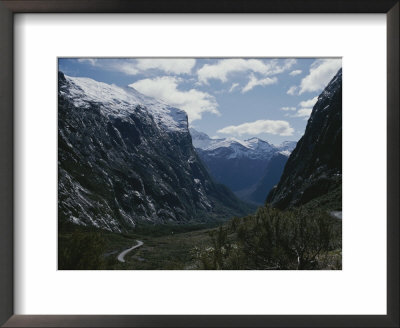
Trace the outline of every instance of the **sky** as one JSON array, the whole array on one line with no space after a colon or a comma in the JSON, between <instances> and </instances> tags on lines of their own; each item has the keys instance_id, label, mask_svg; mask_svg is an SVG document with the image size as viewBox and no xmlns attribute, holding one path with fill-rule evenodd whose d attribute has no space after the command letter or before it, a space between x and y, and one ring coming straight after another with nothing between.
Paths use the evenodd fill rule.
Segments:
<instances>
[{"instance_id":1,"label":"sky","mask_svg":"<svg viewBox=\"0 0 400 328\"><path fill-rule=\"evenodd\" d=\"M341 67L341 59L335 58L174 58L59 58L59 70L68 76L79 77L87 77L99 81L120 86L129 86L146 95L163 100L173 106L184 110L188 113L189 126L216 138L234 137L243 140L253 137L257 137L276 145L286 141L298 141L303 134L313 106L317 102L317 97Z\"/></svg>"}]
</instances>

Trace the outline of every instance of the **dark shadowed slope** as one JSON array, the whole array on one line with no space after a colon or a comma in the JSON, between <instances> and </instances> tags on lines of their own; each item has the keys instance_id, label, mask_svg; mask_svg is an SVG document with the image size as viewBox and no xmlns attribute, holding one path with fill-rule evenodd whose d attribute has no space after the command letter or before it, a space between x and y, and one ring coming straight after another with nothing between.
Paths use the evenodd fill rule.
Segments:
<instances>
[{"instance_id":1,"label":"dark shadowed slope","mask_svg":"<svg viewBox=\"0 0 400 328\"><path fill-rule=\"evenodd\" d=\"M287 162L279 184L268 195L267 202L274 206L282 209L293 206L304 204L316 198L331 193L340 194L339 200L341 197L342 169L342 70L340 69L336 75L320 95L313 109L307 125L305 133L290 156Z\"/></svg>"},{"instance_id":2,"label":"dark shadowed slope","mask_svg":"<svg viewBox=\"0 0 400 328\"><path fill-rule=\"evenodd\" d=\"M284 155L278 153L270 160L262 178L257 185L255 191L250 195L249 199L259 204L264 204L267 196L270 190L276 185L277 185L283 172L283 170L288 159L288 157Z\"/></svg>"}]
</instances>

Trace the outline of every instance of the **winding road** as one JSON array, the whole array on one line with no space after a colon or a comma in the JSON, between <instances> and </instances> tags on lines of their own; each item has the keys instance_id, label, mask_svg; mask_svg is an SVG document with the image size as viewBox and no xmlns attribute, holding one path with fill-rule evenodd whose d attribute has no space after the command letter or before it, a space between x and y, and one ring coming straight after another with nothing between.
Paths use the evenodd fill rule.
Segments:
<instances>
[{"instance_id":1,"label":"winding road","mask_svg":"<svg viewBox=\"0 0 400 328\"><path fill-rule=\"evenodd\" d=\"M134 246L121 252L118 256L118 261L123 262L125 262L124 258L126 254L134 249L135 249L143 245L144 243L142 241L138 240L135 241L137 241L137 245Z\"/></svg>"}]
</instances>

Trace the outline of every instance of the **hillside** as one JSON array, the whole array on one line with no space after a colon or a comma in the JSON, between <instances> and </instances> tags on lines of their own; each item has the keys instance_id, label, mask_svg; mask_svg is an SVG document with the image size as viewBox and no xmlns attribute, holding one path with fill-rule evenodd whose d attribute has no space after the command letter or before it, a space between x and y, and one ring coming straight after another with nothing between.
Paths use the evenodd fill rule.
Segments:
<instances>
[{"instance_id":1,"label":"hillside","mask_svg":"<svg viewBox=\"0 0 400 328\"><path fill-rule=\"evenodd\" d=\"M58 115L58 167L59 182L58 186L59 198L58 208L60 229L67 223L85 226L91 226L116 232L120 232L132 229L139 223L159 224L164 223L187 223L226 220L235 215L242 215L251 211L252 207L238 200L235 195L225 187L214 183L195 152L189 132L186 113L163 102L144 96L131 87L124 88L95 81L91 79L69 77L59 72Z\"/></svg>"},{"instance_id":2,"label":"hillside","mask_svg":"<svg viewBox=\"0 0 400 328\"><path fill-rule=\"evenodd\" d=\"M341 68L318 98L317 102L314 106L304 134L288 159L279 183L268 195L267 202L273 206L282 209L305 204L320 197L325 197L324 202L329 204L336 209L341 210L342 159L342 72Z\"/></svg>"}]
</instances>

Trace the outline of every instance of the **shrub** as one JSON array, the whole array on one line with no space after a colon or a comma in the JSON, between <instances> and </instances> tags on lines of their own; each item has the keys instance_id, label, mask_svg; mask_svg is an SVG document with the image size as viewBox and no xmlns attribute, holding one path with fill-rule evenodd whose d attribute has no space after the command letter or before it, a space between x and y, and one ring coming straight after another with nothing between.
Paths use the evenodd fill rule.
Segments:
<instances>
[{"instance_id":1,"label":"shrub","mask_svg":"<svg viewBox=\"0 0 400 328\"><path fill-rule=\"evenodd\" d=\"M103 256L105 245L105 240L101 233L97 232L89 232L75 231L67 236L63 236L63 238L59 238L58 263L58 268L62 270L85 270L104 269L106 264Z\"/></svg>"},{"instance_id":2,"label":"shrub","mask_svg":"<svg viewBox=\"0 0 400 328\"><path fill-rule=\"evenodd\" d=\"M200 257L203 268L208 269L294 269L302 270L309 269L320 269L322 264L321 258L326 258L327 252L334 249L341 248L341 228L325 211L311 210L302 207L287 211L282 211L269 207L260 207L255 214L240 219L234 218L225 228L221 227L210 234L212 248L202 253ZM231 231L231 237L229 237L229 231Z\"/></svg>"}]
</instances>

